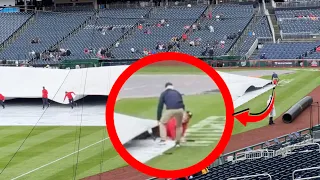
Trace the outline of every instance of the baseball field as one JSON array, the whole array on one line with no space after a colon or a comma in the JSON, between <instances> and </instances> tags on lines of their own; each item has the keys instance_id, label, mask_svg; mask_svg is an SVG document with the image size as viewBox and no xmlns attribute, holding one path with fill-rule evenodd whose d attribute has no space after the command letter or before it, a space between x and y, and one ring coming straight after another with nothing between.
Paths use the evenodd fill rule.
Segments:
<instances>
[{"instance_id":1,"label":"baseball field","mask_svg":"<svg viewBox=\"0 0 320 180\"><path fill-rule=\"evenodd\" d=\"M121 167L126 165L125 161L119 156L112 146L107 133L104 127L72 127L52 126L48 127L38 126L34 128L28 139L25 139L33 127L9 126L0 127L0 179L46 179L50 180L61 179L78 179ZM320 72L307 69L302 69L296 70L290 69L293 73L279 75L282 82L276 89L276 95L275 104L277 112L278 117L291 106L310 92L320 84ZM191 126L196 124L211 116L222 117L215 119L223 124L223 117L225 112L223 100L220 94L209 94L185 96L184 99L187 109L191 110L194 114L191 122ZM165 155L152 159L148 164L156 168L174 169L186 167L191 165L201 160L216 146L213 141L210 146L202 147L181 147L175 150L172 155ZM116 112L143 118L155 119L158 98L132 98L119 100L116 106ZM203 73L194 68L181 66L163 67L153 67L143 68L138 74L200 74ZM248 107L253 112L258 112L263 110L266 106L266 101L271 92L268 92L235 109L237 111ZM233 134L236 134L267 125L267 119L260 122L249 124L245 127L241 125L238 121L235 120ZM241 69L241 71L254 71L257 69ZM261 78L270 79L271 75L261 77ZM224 70L230 72L239 70ZM2 114L0 109L0 122ZM20 116L24 115L17 113Z\"/></svg>"}]
</instances>

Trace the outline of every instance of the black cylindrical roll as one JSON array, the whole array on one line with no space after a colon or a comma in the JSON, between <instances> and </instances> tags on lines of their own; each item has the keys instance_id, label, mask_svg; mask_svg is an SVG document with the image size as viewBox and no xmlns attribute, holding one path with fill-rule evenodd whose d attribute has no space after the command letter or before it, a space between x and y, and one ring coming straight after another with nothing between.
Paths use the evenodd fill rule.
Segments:
<instances>
[{"instance_id":1,"label":"black cylindrical roll","mask_svg":"<svg viewBox=\"0 0 320 180\"><path fill-rule=\"evenodd\" d=\"M306 96L297 103L290 108L283 116L282 119L284 123L292 123L298 115L311 105L313 102L313 98L310 96Z\"/></svg>"}]
</instances>

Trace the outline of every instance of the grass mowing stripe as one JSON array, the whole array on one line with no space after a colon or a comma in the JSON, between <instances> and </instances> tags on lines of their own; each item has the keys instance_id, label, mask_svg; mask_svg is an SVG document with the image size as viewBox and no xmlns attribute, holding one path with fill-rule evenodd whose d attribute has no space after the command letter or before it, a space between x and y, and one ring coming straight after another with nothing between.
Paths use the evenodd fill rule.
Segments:
<instances>
[{"instance_id":1,"label":"grass mowing stripe","mask_svg":"<svg viewBox=\"0 0 320 180\"><path fill-rule=\"evenodd\" d=\"M78 171L81 172L85 171L89 168L87 167L93 167L99 165L100 165L101 152L99 151L93 151L96 153L79 153L79 158ZM73 178L73 165L70 165L70 166L58 172L47 178L45 178L49 180L64 179L69 179ZM105 149L104 154L105 154L104 158L107 159L109 159L118 155L117 151L115 150L111 144L110 143L110 147Z\"/></svg>"},{"instance_id":2,"label":"grass mowing stripe","mask_svg":"<svg viewBox=\"0 0 320 180\"><path fill-rule=\"evenodd\" d=\"M79 151L76 151L60 158L56 160L46 164L30 171L23 174L21 174L21 175L11 179L12 180L14 180L20 178L29 174L43 168L59 161L61 161L61 160L73 155L74 154L75 154L91 147L104 141L109 139L109 137L104 139L103 139L97 142L83 148L79 149Z\"/></svg>"},{"instance_id":3,"label":"grass mowing stripe","mask_svg":"<svg viewBox=\"0 0 320 180\"><path fill-rule=\"evenodd\" d=\"M0 139L0 147L4 147L11 144L15 143L22 140L29 134L32 127L24 128L19 127L21 128L19 129L23 129L23 130L19 132L13 131L15 134L11 134L11 133L6 136L2 136ZM30 138L31 138L40 134L54 129L58 129L58 127L47 127L43 128L40 129L36 128L35 128L32 133L29 137Z\"/></svg>"},{"instance_id":4,"label":"grass mowing stripe","mask_svg":"<svg viewBox=\"0 0 320 180\"><path fill-rule=\"evenodd\" d=\"M74 148L74 141L70 142L66 142L66 144L57 148L51 149L53 150L48 150L47 153L44 153L38 156L31 158L26 157L24 161L19 164L16 164L16 165L6 169L6 171L0 176L2 177L6 177L6 179L9 179L15 176L17 176L17 172L24 170L24 172L30 171L49 162L55 161L57 159L66 154L76 151ZM28 179L39 179L39 177L48 176L47 174L50 173L49 174L60 169L60 168L64 168L64 164L68 164L74 162L72 159L73 155L72 157L66 159L61 161L60 165L56 163L57 167L54 164L46 168L45 168L38 172L32 173L32 175L37 175L34 177ZM81 148L83 148L87 146L100 140L106 138L100 136L101 132L97 131L89 135L82 138ZM99 127L100 131L105 131L105 128L101 129ZM43 174L46 170L49 172L45 174L46 175ZM99 148L99 145L97 145L97 148ZM109 141L105 141L108 142L110 146ZM70 161L71 162L66 162L66 161ZM63 141L63 139L60 140ZM85 150L88 151L90 150Z\"/></svg>"},{"instance_id":5,"label":"grass mowing stripe","mask_svg":"<svg viewBox=\"0 0 320 180\"><path fill-rule=\"evenodd\" d=\"M27 158L32 158L38 156L39 156L44 153L47 153L47 151L52 150L61 146L65 145L66 142L72 142L74 139L75 131L69 131L71 132L60 134L61 135L55 137L49 136L45 139L42 140L45 142L41 142L34 145L28 148L22 149L19 151L8 167L8 168L17 164L22 163ZM1 162L5 162L5 160L11 158L12 154L7 156L0 159L0 164L2 167ZM81 134L82 136L83 137L89 135L94 132L90 131L86 131ZM33 141L35 142L39 139L28 139L28 141ZM24 144L27 145L27 143Z\"/></svg>"},{"instance_id":6,"label":"grass mowing stripe","mask_svg":"<svg viewBox=\"0 0 320 180\"><path fill-rule=\"evenodd\" d=\"M38 144L47 140L47 137L51 137L52 138L59 135L59 132L64 133L70 132L63 129L52 129L54 130L45 131L41 131L43 132L38 134L34 136L32 136L29 140L29 137L26 141L26 144L23 145L20 150L22 150ZM15 149L19 146L20 146L22 141L24 141L24 139L18 140L20 139L14 140L13 138L14 143L7 145L1 148L0 158L4 157L10 154L11 155L12 153L16 153ZM41 130L39 129L38 129L39 131ZM34 132L36 132L35 130Z\"/></svg>"}]
</instances>

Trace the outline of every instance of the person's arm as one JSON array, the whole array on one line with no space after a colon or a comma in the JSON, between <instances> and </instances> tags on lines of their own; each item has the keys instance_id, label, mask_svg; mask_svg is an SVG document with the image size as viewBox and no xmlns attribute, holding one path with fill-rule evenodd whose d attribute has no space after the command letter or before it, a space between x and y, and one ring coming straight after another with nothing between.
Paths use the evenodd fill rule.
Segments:
<instances>
[{"instance_id":1,"label":"person's arm","mask_svg":"<svg viewBox=\"0 0 320 180\"><path fill-rule=\"evenodd\" d=\"M67 96L66 94L63 101L65 101L65 100Z\"/></svg>"},{"instance_id":2,"label":"person's arm","mask_svg":"<svg viewBox=\"0 0 320 180\"><path fill-rule=\"evenodd\" d=\"M77 95L73 92L70 92L75 95Z\"/></svg>"},{"instance_id":3,"label":"person's arm","mask_svg":"<svg viewBox=\"0 0 320 180\"><path fill-rule=\"evenodd\" d=\"M179 92L183 105L182 109L183 107L183 110L185 110L185 103L184 105L182 94Z\"/></svg>"},{"instance_id":4,"label":"person's arm","mask_svg":"<svg viewBox=\"0 0 320 180\"><path fill-rule=\"evenodd\" d=\"M157 120L160 121L162 114L164 103L164 94L163 92L160 96L157 110Z\"/></svg>"}]
</instances>

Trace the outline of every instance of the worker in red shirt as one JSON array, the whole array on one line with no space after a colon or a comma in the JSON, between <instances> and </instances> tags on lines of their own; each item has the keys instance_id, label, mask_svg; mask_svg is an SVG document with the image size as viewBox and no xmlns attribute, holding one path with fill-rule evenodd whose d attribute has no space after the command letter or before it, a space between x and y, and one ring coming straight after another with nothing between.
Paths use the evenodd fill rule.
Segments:
<instances>
[{"instance_id":1,"label":"worker in red shirt","mask_svg":"<svg viewBox=\"0 0 320 180\"><path fill-rule=\"evenodd\" d=\"M45 87L43 87L42 94L43 108L44 109L47 104L47 107L51 106L50 105L50 103L48 101L48 92Z\"/></svg>"},{"instance_id":2,"label":"worker in red shirt","mask_svg":"<svg viewBox=\"0 0 320 180\"><path fill-rule=\"evenodd\" d=\"M183 142L187 141L185 139L186 135L186 131L188 127L188 123L189 123L193 115L190 111L185 111L183 118L182 127L183 125L182 137L181 141ZM176 121L174 117L172 117L169 121L166 126L167 130L167 136L172 139L174 140L176 136Z\"/></svg>"},{"instance_id":3,"label":"worker in red shirt","mask_svg":"<svg viewBox=\"0 0 320 180\"><path fill-rule=\"evenodd\" d=\"M5 103L5 98L0 92L0 104L3 108L4 109L5 108L4 101Z\"/></svg>"},{"instance_id":4,"label":"worker in red shirt","mask_svg":"<svg viewBox=\"0 0 320 180\"><path fill-rule=\"evenodd\" d=\"M70 103L72 110L74 106L74 103L76 106L77 104L73 102L75 101L74 100L72 94L77 95L73 92L67 92L66 90L64 100L65 102L66 97L67 97L69 101L69 105Z\"/></svg>"}]
</instances>

